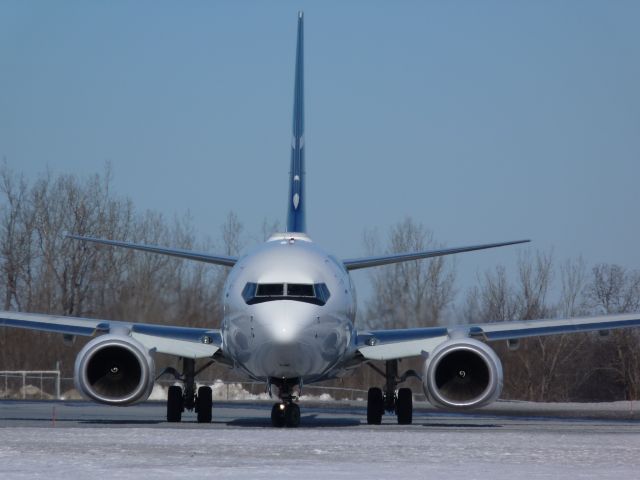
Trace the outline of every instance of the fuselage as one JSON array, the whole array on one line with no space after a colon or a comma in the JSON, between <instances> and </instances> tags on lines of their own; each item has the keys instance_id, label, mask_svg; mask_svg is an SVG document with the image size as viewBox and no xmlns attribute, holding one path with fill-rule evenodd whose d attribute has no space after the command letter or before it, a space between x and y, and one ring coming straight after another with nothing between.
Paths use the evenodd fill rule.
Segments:
<instances>
[{"instance_id":1,"label":"fuselage","mask_svg":"<svg viewBox=\"0 0 640 480\"><path fill-rule=\"evenodd\" d=\"M243 371L252 378L268 381L272 379L297 379L306 383L326 378L345 357L352 342L356 309L355 290L348 273L340 262L316 245L304 234L283 233L275 235L240 259L230 272L224 287L224 316L221 329L225 354L232 360L234 367Z\"/></svg>"}]
</instances>

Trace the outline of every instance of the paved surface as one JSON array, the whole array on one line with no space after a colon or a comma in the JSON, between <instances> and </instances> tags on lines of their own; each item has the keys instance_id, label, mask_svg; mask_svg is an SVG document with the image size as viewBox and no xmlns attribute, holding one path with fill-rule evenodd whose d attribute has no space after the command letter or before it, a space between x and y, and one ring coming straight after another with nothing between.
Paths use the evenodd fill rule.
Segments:
<instances>
[{"instance_id":1,"label":"paved surface","mask_svg":"<svg viewBox=\"0 0 640 480\"><path fill-rule=\"evenodd\" d=\"M194 412L184 412L182 424L170 424L165 421L165 405L161 402L150 402L127 407L112 407L79 401L6 401L0 401L0 428L23 427L71 427L76 428L99 427L202 428L271 427L270 416L271 402L227 402L214 404L212 425L197 424ZM435 409L427 404L416 404L413 426L398 426L393 415L383 416L383 426L397 430L424 427L437 428L536 429L545 428L567 429L578 428L599 431L626 429L640 429L640 402L620 402L609 404L540 404L525 402L499 402L489 407L473 412L453 413ZM301 402L301 428L345 427L356 428L382 428L366 425L366 405L362 402L322 402L310 403Z\"/></svg>"},{"instance_id":2,"label":"paved surface","mask_svg":"<svg viewBox=\"0 0 640 480\"><path fill-rule=\"evenodd\" d=\"M286 480L401 478L438 478L470 480L557 479L616 479L637 478L640 470L640 422L636 404L627 402L601 405L560 404L539 404L504 402L474 413L454 414L419 405L415 412L413 425L401 426L389 415L380 426L365 425L365 403L302 403L302 427L295 429L271 428L269 418L271 402L215 403L213 424L197 424L193 413L186 413L182 424L170 424L164 421L165 407L163 403L150 403L129 407L106 407L83 402L0 401L0 480L93 478L126 480L143 478L172 479L214 478L219 479Z\"/></svg>"}]
</instances>

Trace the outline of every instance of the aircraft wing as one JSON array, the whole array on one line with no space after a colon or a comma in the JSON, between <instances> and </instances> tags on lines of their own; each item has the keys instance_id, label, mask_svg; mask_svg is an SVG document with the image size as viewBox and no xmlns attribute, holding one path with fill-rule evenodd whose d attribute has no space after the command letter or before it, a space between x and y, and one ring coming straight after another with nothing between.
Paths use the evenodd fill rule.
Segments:
<instances>
[{"instance_id":1,"label":"aircraft wing","mask_svg":"<svg viewBox=\"0 0 640 480\"><path fill-rule=\"evenodd\" d=\"M195 252L187 250L170 248L151 245L139 244L93 237L88 237L76 235L67 235L67 238L71 238L77 240L86 241L113 246L121 247L148 252L166 255L208 263L231 267L239 260L236 257Z\"/></svg>"},{"instance_id":2,"label":"aircraft wing","mask_svg":"<svg viewBox=\"0 0 640 480\"><path fill-rule=\"evenodd\" d=\"M220 331L216 329L195 328L115 321L40 314L0 311L0 326L5 326L58 333L66 335L94 336L98 334L109 333L118 333L131 336L151 351L169 354L187 358L205 358L213 356L220 348L222 343Z\"/></svg>"},{"instance_id":3,"label":"aircraft wing","mask_svg":"<svg viewBox=\"0 0 640 480\"><path fill-rule=\"evenodd\" d=\"M449 327L441 327L366 331L358 333L356 341L359 353L367 360L388 360L428 354L441 343L451 338L470 337L486 341L506 340L549 335L608 330L640 326L640 313L634 313L564 319L549 319L497 322Z\"/></svg>"},{"instance_id":4,"label":"aircraft wing","mask_svg":"<svg viewBox=\"0 0 640 480\"><path fill-rule=\"evenodd\" d=\"M434 250L415 252L396 254L366 257L342 260L346 270L354 270L364 268L374 267L389 264L435 257L486 249L518 244L530 242L530 240L519 240L515 241L486 244L462 247Z\"/></svg>"}]
</instances>

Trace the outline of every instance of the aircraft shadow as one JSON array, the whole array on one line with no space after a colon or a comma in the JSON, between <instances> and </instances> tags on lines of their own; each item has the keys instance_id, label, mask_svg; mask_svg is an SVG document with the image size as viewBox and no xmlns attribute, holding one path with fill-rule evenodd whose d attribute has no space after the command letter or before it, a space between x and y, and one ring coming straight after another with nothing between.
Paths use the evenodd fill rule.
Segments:
<instances>
[{"instance_id":1,"label":"aircraft shadow","mask_svg":"<svg viewBox=\"0 0 640 480\"><path fill-rule=\"evenodd\" d=\"M131 426L140 425L155 425L163 423L167 423L165 421L153 420L133 420L129 419L123 420L112 420L114 419L104 420L97 419L93 420L77 420L77 423L87 425L133 425Z\"/></svg>"},{"instance_id":2,"label":"aircraft shadow","mask_svg":"<svg viewBox=\"0 0 640 480\"><path fill-rule=\"evenodd\" d=\"M325 428L348 427L352 427L361 425L360 421L355 419L341 418L322 418L315 415L302 415L299 428ZM249 427L254 428L258 427L269 428L273 428L270 418L240 418L225 422L221 422L228 426L239 427Z\"/></svg>"},{"instance_id":3,"label":"aircraft shadow","mask_svg":"<svg viewBox=\"0 0 640 480\"><path fill-rule=\"evenodd\" d=\"M454 423L417 423L413 423L424 427L439 428L453 428L476 429L489 429L502 428L504 425L494 424L476 424Z\"/></svg>"}]
</instances>

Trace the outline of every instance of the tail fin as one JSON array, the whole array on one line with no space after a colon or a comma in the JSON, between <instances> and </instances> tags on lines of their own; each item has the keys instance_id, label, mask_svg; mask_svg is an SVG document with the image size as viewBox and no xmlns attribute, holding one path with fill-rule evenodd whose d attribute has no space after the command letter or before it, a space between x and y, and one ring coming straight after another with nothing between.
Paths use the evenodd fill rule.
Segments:
<instances>
[{"instance_id":1,"label":"tail fin","mask_svg":"<svg viewBox=\"0 0 640 480\"><path fill-rule=\"evenodd\" d=\"M293 130L290 175L289 202L287 221L287 232L306 233L305 208L305 197L304 178L305 174L304 159L304 89L303 66L303 12L299 11L298 18L297 41L295 75L294 103L293 110Z\"/></svg>"}]
</instances>

